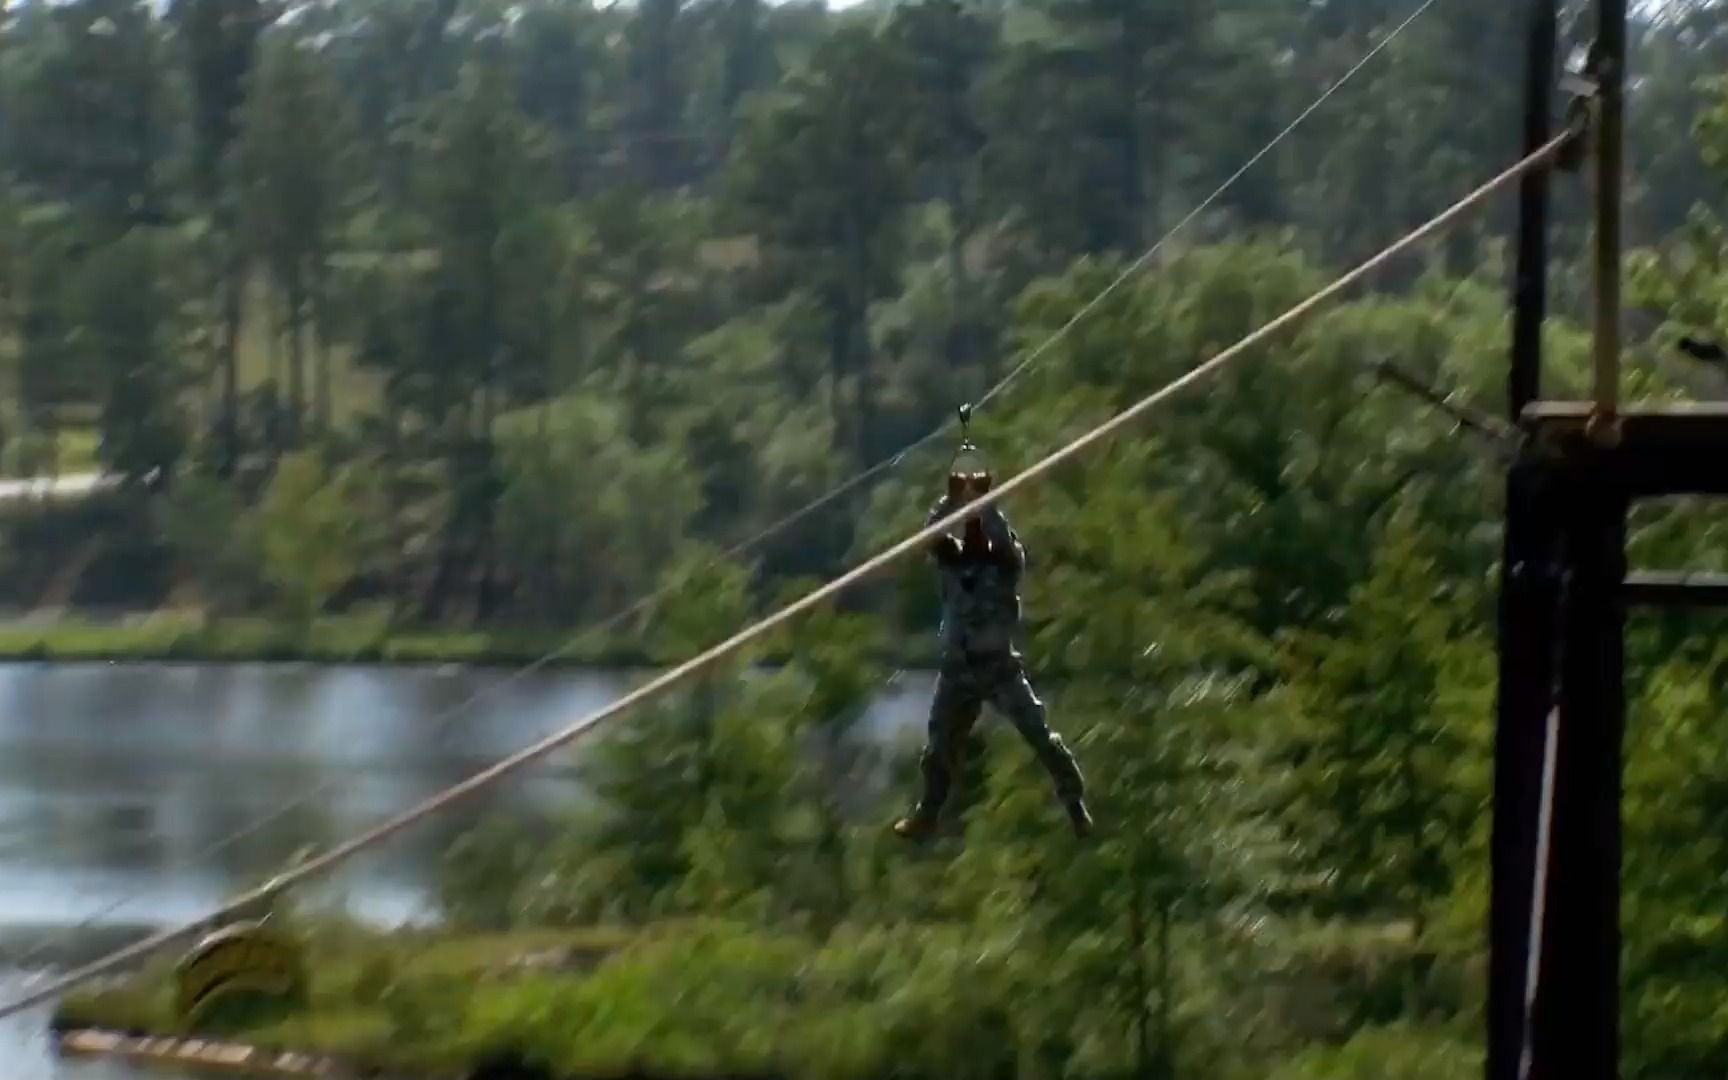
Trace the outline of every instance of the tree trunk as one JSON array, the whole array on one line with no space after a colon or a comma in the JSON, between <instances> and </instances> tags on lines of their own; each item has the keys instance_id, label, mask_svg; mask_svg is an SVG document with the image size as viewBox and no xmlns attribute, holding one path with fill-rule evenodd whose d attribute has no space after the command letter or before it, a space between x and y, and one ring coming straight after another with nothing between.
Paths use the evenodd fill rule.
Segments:
<instances>
[{"instance_id":1,"label":"tree trunk","mask_svg":"<svg viewBox=\"0 0 1728 1080\"><path fill-rule=\"evenodd\" d=\"M539 578L537 601L528 605L542 618L552 623L569 602L564 595L564 570L561 559L564 520L561 514L549 513L541 532L544 542L541 568L529 572ZM537 412L537 429L536 450L541 454L546 472L551 474L555 465L550 439L552 403L550 398L541 402Z\"/></svg>"},{"instance_id":2,"label":"tree trunk","mask_svg":"<svg viewBox=\"0 0 1728 1080\"><path fill-rule=\"evenodd\" d=\"M1173 975L1173 905L1168 901L1161 903L1159 911L1158 1002L1158 1025L1162 1075L1170 1080L1176 1076L1176 1034L1174 1029L1173 1008L1176 992Z\"/></svg>"},{"instance_id":3,"label":"tree trunk","mask_svg":"<svg viewBox=\"0 0 1728 1080\"><path fill-rule=\"evenodd\" d=\"M877 399L870 345L863 318L854 320L853 331L855 337L854 354L857 358L855 387L857 426L854 453L860 466L867 467L874 462L874 457L878 450Z\"/></svg>"},{"instance_id":4,"label":"tree trunk","mask_svg":"<svg viewBox=\"0 0 1728 1080\"><path fill-rule=\"evenodd\" d=\"M1161 236L1164 228L1163 215L1166 180L1166 148L1173 137L1168 111L1155 102L1150 113L1153 138L1148 141L1148 147L1142 153L1141 166L1143 170L1140 193L1141 205L1135 219L1136 232L1133 245L1138 251L1147 248L1150 237Z\"/></svg>"},{"instance_id":5,"label":"tree trunk","mask_svg":"<svg viewBox=\"0 0 1728 1080\"><path fill-rule=\"evenodd\" d=\"M971 365L981 357L977 345L972 301L973 289L964 252L969 233L970 214L963 204L962 164L955 162L946 171L946 197L950 208L951 230L947 255L950 269L950 362L954 370L965 378L969 376ZM982 373L985 383L992 381L994 374L989 364Z\"/></svg>"},{"instance_id":6,"label":"tree trunk","mask_svg":"<svg viewBox=\"0 0 1728 1080\"><path fill-rule=\"evenodd\" d=\"M499 591L496 568L495 531L491 516L489 514L480 539L477 559L479 578L476 591L476 618L482 624L488 624L496 613Z\"/></svg>"},{"instance_id":7,"label":"tree trunk","mask_svg":"<svg viewBox=\"0 0 1728 1080\"><path fill-rule=\"evenodd\" d=\"M1115 238L1115 246L1140 247L1143 233L1142 217L1145 204L1143 187L1143 150L1137 103L1140 99L1143 44L1140 36L1137 13L1130 9L1123 17L1117 51L1119 88L1118 100L1123 111L1119 163L1124 220L1126 235Z\"/></svg>"},{"instance_id":8,"label":"tree trunk","mask_svg":"<svg viewBox=\"0 0 1728 1080\"><path fill-rule=\"evenodd\" d=\"M46 413L48 418L45 428L46 468L48 478L52 483L60 478L61 436L58 414L57 410L50 410Z\"/></svg>"},{"instance_id":9,"label":"tree trunk","mask_svg":"<svg viewBox=\"0 0 1728 1080\"><path fill-rule=\"evenodd\" d=\"M287 373L284 368L284 353L282 347L282 338L288 331L290 320L286 303L273 290L266 302L265 349L270 382L274 392L280 394L287 385Z\"/></svg>"},{"instance_id":10,"label":"tree trunk","mask_svg":"<svg viewBox=\"0 0 1728 1080\"><path fill-rule=\"evenodd\" d=\"M333 409L332 388L331 352L327 330L327 311L322 286L315 286L311 327L315 369L314 405L317 430L322 434L326 434L331 430Z\"/></svg>"},{"instance_id":11,"label":"tree trunk","mask_svg":"<svg viewBox=\"0 0 1728 1080\"><path fill-rule=\"evenodd\" d=\"M289 440L292 445L299 445L305 428L306 405L305 308L304 291L296 287L290 289L288 294L289 370Z\"/></svg>"},{"instance_id":12,"label":"tree trunk","mask_svg":"<svg viewBox=\"0 0 1728 1080\"><path fill-rule=\"evenodd\" d=\"M230 249L225 260L221 290L223 295L223 329L218 360L221 371L221 401L218 424L219 444L222 448L218 473L225 476L232 475L239 465L240 451L238 351L244 307L243 286L244 260L239 254L237 240L229 238Z\"/></svg>"},{"instance_id":13,"label":"tree trunk","mask_svg":"<svg viewBox=\"0 0 1728 1080\"><path fill-rule=\"evenodd\" d=\"M694 792L699 802L705 805L714 788L716 779L715 759L718 753L715 743L714 731L719 705L718 689L715 676L710 673L699 678L693 688L691 706L699 755L693 780Z\"/></svg>"},{"instance_id":14,"label":"tree trunk","mask_svg":"<svg viewBox=\"0 0 1728 1080\"><path fill-rule=\"evenodd\" d=\"M824 812L826 819L826 841L834 889L832 916L826 921L825 932L831 934L843 921L845 913L853 909L854 905L847 872L846 849L843 818L831 795L824 803Z\"/></svg>"},{"instance_id":15,"label":"tree trunk","mask_svg":"<svg viewBox=\"0 0 1728 1080\"><path fill-rule=\"evenodd\" d=\"M1150 1079L1153 1075L1155 1057L1149 1008L1152 989L1147 963L1148 930L1145 908L1146 900L1144 887L1139 880L1129 881L1129 940L1132 969L1131 987L1133 996L1132 1007L1136 1059L1135 1076Z\"/></svg>"},{"instance_id":16,"label":"tree trunk","mask_svg":"<svg viewBox=\"0 0 1728 1080\"><path fill-rule=\"evenodd\" d=\"M830 407L834 429L834 445L841 456L855 447L855 420L847 407L845 384L852 367L853 317L849 304L842 300L835 306L830 319ZM837 554L848 547L849 514L853 499L840 499L829 515L830 533Z\"/></svg>"},{"instance_id":17,"label":"tree trunk","mask_svg":"<svg viewBox=\"0 0 1728 1080\"><path fill-rule=\"evenodd\" d=\"M831 905L824 914L822 929L824 937L831 935L844 920L846 913L854 910L854 897L849 881L844 809L839 792L844 791L846 712L840 712L828 718L819 730L822 747L822 771L825 789L820 798L822 821L822 848L832 879Z\"/></svg>"},{"instance_id":18,"label":"tree trunk","mask_svg":"<svg viewBox=\"0 0 1728 1080\"><path fill-rule=\"evenodd\" d=\"M866 230L853 214L845 217L845 236L848 276L845 323L847 361L854 374L855 424L851 449L859 465L868 467L875 437L875 402L867 324L873 277Z\"/></svg>"}]
</instances>

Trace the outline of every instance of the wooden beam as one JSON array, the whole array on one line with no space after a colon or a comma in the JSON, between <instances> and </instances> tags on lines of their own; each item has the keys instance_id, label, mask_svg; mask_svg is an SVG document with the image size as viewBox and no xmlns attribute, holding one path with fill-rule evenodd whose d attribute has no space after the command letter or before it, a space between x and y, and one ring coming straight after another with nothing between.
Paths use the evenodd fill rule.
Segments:
<instances>
[{"instance_id":1,"label":"wooden beam","mask_svg":"<svg viewBox=\"0 0 1728 1080\"><path fill-rule=\"evenodd\" d=\"M1646 438L1658 435L1672 438L1682 436L1697 438L1728 419L1728 401L1666 403L1623 407L1620 412L1631 436L1635 431ZM1546 400L1529 403L1520 414L1520 423L1532 431L1559 435L1580 434L1594 405L1589 401Z\"/></svg>"},{"instance_id":2,"label":"wooden beam","mask_svg":"<svg viewBox=\"0 0 1728 1080\"><path fill-rule=\"evenodd\" d=\"M1592 53L1592 71L1597 93L1597 111L1593 143L1596 149L1594 254L1595 298L1594 308L1595 408L1598 420L1611 421L1618 413L1621 341L1621 234L1623 145L1623 93L1626 63L1626 0L1595 0L1598 18L1597 36Z\"/></svg>"},{"instance_id":3,"label":"wooden beam","mask_svg":"<svg viewBox=\"0 0 1728 1080\"><path fill-rule=\"evenodd\" d=\"M1728 495L1728 402L1704 402L1623 408L1619 414L1619 441L1612 446L1599 445L1586 435L1594 404L1587 402L1539 402L1527 406L1520 418L1521 426L1533 443L1532 451L1582 469L1592 485L1614 485L1633 498L1683 494Z\"/></svg>"},{"instance_id":4,"label":"wooden beam","mask_svg":"<svg viewBox=\"0 0 1728 1080\"><path fill-rule=\"evenodd\" d=\"M1639 571L1627 574L1622 589L1622 597L1629 604L1664 607L1728 607L1728 573Z\"/></svg>"},{"instance_id":5,"label":"wooden beam","mask_svg":"<svg viewBox=\"0 0 1728 1080\"><path fill-rule=\"evenodd\" d=\"M1550 169L1536 169L1525 174L1519 185L1513 304L1513 327L1508 381L1509 419L1515 422L1529 403L1541 397L1542 331L1546 313ZM1551 136L1557 38L1557 0L1530 0L1524 92L1523 153L1529 154L1546 144Z\"/></svg>"}]
</instances>

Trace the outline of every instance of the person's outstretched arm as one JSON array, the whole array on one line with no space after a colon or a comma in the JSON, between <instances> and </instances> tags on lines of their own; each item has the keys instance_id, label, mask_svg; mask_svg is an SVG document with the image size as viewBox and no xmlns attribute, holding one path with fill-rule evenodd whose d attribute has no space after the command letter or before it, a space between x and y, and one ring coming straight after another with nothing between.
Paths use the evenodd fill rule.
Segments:
<instances>
[{"instance_id":1,"label":"person's outstretched arm","mask_svg":"<svg viewBox=\"0 0 1728 1080\"><path fill-rule=\"evenodd\" d=\"M939 564L948 565L958 560L961 553L961 547L958 540L950 534L943 533L930 542L929 550ZM925 520L926 529L952 512L951 501L944 495L932 508L928 513Z\"/></svg>"}]
</instances>

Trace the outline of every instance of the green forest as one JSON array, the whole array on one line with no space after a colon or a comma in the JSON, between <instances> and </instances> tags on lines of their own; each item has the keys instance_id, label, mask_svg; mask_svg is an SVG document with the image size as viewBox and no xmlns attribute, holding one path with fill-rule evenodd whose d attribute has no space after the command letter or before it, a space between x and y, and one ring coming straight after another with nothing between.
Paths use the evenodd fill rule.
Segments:
<instances>
[{"instance_id":1,"label":"green forest","mask_svg":"<svg viewBox=\"0 0 1728 1080\"><path fill-rule=\"evenodd\" d=\"M1417 9L1414 0L911 0L846 7L739 0L169 0L15 1L0 8L0 459L9 476L105 470L119 486L79 502L9 505L0 519L0 600L17 609L160 612L202 627L233 620L362 641L408 632L555 643L665 588L613 633L658 662L681 658L914 530L940 491L952 440L899 452L996 387L973 426L1001 476L1022 468L1228 346L1490 178L1519 157L1525 11L1503 0L1439 0L1196 217L1188 214ZM933 638L936 575L916 559L609 730L581 758L599 800L555 821L486 821L450 857L446 899L456 925L490 933L624 927L630 942L583 978L536 977L497 990L370 966L354 990L398 1037L503 1041L567 1071L598 1061L840 1077L1447 1080L1480 1069L1501 460L1496 446L1373 376L1387 358L1485 412L1504 411L1514 199L1509 192L1331 307L1003 506L1030 551L1025 649L1035 682L1087 775L1098 834L1076 844L1027 749L1003 727L982 730L952 834L918 850L885 830L915 788L913 759L874 753L853 736L862 705ZM1625 1076L1685 1080L1728 1066L1728 750L1717 724L1728 664L1708 615L1632 621L1625 872ZM1673 353L1675 336L1727 332L1728 9L1710 0L1635 5L1628 93L1626 399L1719 396L1728 380ZM1577 398L1589 388L1588 173L1557 178L1546 391ZM1636 515L1634 565L1723 569L1722 515L1675 500ZM1591 10L1565 4L1562 61L1589 44ZM739 552L774 523L876 465L873 477Z\"/></svg>"}]
</instances>

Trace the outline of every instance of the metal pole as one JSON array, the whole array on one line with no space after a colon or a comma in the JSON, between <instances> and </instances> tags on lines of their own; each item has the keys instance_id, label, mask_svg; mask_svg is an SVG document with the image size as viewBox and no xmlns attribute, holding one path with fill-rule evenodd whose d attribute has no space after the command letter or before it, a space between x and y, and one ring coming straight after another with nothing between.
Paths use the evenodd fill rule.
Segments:
<instances>
[{"instance_id":1,"label":"metal pole","mask_svg":"<svg viewBox=\"0 0 1728 1080\"><path fill-rule=\"evenodd\" d=\"M1540 397L1541 361L1541 337L1547 297L1547 257L1548 209L1551 170L1542 169L1524 175L1519 190L1512 346L1509 386L1509 419L1516 424L1526 405ZM1523 130L1523 153L1528 154L1545 144L1551 136L1551 115L1557 35L1556 0L1532 0L1527 50Z\"/></svg>"},{"instance_id":2,"label":"metal pole","mask_svg":"<svg viewBox=\"0 0 1728 1080\"><path fill-rule=\"evenodd\" d=\"M1623 92L1626 50L1626 0L1597 0L1599 16L1593 75L1597 86L1595 275L1596 279L1594 429L1598 436L1612 441L1613 422L1617 411L1620 359L1620 289L1623 109Z\"/></svg>"},{"instance_id":3,"label":"metal pole","mask_svg":"<svg viewBox=\"0 0 1728 1080\"><path fill-rule=\"evenodd\" d=\"M1587 475L1576 475L1568 493L1565 514L1571 576L1565 602L1559 738L1547 879L1549 902L1544 912L1539 985L1532 1017L1533 1080L1617 1080L1619 1073L1621 796L1624 719L1624 603L1626 499Z\"/></svg>"},{"instance_id":4,"label":"metal pole","mask_svg":"<svg viewBox=\"0 0 1728 1080\"><path fill-rule=\"evenodd\" d=\"M1508 473L1498 618L1499 665L1492 808L1486 1080L1519 1080L1527 1030L1531 929L1538 846L1539 786L1546 734L1544 719L1554 700L1554 637L1558 630L1557 538L1547 480L1541 467L1518 463ZM1539 397L1547 283L1547 226L1550 169L1526 174L1519 192L1508 409L1510 420L1516 425L1526 406ZM1529 0L1523 141L1526 154L1550 138L1557 30L1556 0Z\"/></svg>"},{"instance_id":5,"label":"metal pole","mask_svg":"<svg viewBox=\"0 0 1728 1080\"><path fill-rule=\"evenodd\" d=\"M1531 987L1532 925L1538 862L1542 777L1548 736L1546 718L1556 699L1556 638L1560 631L1561 583L1558 516L1551 468L1528 462L1513 466L1506 485L1507 513L1499 604L1499 678L1493 774L1486 1080L1522 1080Z\"/></svg>"}]
</instances>

